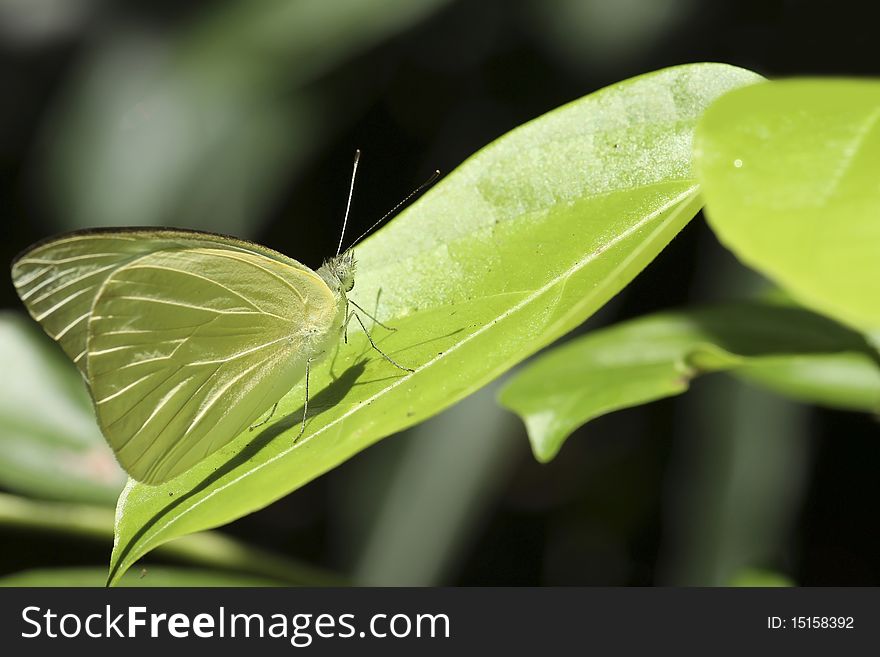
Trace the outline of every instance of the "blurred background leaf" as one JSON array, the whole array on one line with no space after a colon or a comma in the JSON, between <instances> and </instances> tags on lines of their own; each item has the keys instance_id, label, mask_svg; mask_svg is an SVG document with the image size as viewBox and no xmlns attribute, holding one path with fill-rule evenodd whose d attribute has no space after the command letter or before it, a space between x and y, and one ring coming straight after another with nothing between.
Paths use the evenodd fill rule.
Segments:
<instances>
[{"instance_id":1,"label":"blurred background leaf","mask_svg":"<svg viewBox=\"0 0 880 657\"><path fill-rule=\"evenodd\" d=\"M0 369L4 374L0 381L0 485L10 490L39 497L104 504L112 508L127 479L97 427L85 384L61 351L24 314L0 311Z\"/></svg>"},{"instance_id":2,"label":"blurred background leaf","mask_svg":"<svg viewBox=\"0 0 880 657\"><path fill-rule=\"evenodd\" d=\"M694 0L655 0L649 3L642 0L619 0L611 3L601 0L530 0L526 5L526 11L531 18L526 24L547 49L551 51L561 64L588 70L605 67L615 67L636 60L657 45L659 41L677 32L699 6Z\"/></svg>"},{"instance_id":3,"label":"blurred background leaf","mask_svg":"<svg viewBox=\"0 0 880 657\"><path fill-rule=\"evenodd\" d=\"M789 587L796 585L790 578L783 574L775 572L756 569L743 569L734 575L729 582L729 586L744 587Z\"/></svg>"},{"instance_id":4,"label":"blurred background leaf","mask_svg":"<svg viewBox=\"0 0 880 657\"><path fill-rule=\"evenodd\" d=\"M333 131L350 122L368 98L353 89L343 98L329 96L314 80L349 57L414 24L446 4L447 0L343 0L331 3L320 0L267 0L257 3L234 0L172 32L152 30L137 22L121 20L84 55L66 93L46 120L44 139L52 200L66 226L171 225L249 236L255 233L282 187Z\"/></svg>"},{"instance_id":5,"label":"blurred background leaf","mask_svg":"<svg viewBox=\"0 0 880 657\"><path fill-rule=\"evenodd\" d=\"M157 551L155 556L160 562L167 561L178 564L194 564L203 570L210 568L231 578L249 577L255 586L257 581L288 585L340 585L346 582L343 577L316 567L283 557L270 551L258 548L215 532L202 532L184 537L166 544ZM26 498L0 493L0 529L18 538L33 536L43 551L51 548L53 538L64 542L75 549L90 543L102 546L105 552L113 542L113 510L84 504L34 501ZM102 578L97 585L104 586L107 581L106 567L101 566ZM196 573L201 579L207 575Z\"/></svg>"}]
</instances>

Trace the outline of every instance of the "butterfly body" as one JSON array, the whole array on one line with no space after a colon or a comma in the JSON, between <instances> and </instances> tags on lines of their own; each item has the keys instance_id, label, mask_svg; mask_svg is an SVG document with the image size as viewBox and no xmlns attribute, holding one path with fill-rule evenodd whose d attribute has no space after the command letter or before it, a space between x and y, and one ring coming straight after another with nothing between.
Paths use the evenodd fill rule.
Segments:
<instances>
[{"instance_id":1,"label":"butterfly body","mask_svg":"<svg viewBox=\"0 0 880 657\"><path fill-rule=\"evenodd\" d=\"M181 474L240 434L303 378L308 364L326 357L340 338L349 305L346 294L354 285L354 261L350 252L332 259L316 271L265 247L219 235L179 230L129 229L75 232L35 245L13 262L12 278L21 297L31 314L76 363L88 384L99 425L122 466L134 478L147 483L160 483Z\"/></svg>"}]
</instances>

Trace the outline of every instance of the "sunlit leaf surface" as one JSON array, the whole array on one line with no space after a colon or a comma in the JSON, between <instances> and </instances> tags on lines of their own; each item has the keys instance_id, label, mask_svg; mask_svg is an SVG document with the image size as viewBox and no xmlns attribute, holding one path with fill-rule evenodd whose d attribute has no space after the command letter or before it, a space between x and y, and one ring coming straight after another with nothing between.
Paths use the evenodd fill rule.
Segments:
<instances>
[{"instance_id":1,"label":"sunlit leaf surface","mask_svg":"<svg viewBox=\"0 0 880 657\"><path fill-rule=\"evenodd\" d=\"M723 243L746 263L773 279L804 304L863 330L880 329L880 200L880 81L808 80L767 82L731 92L712 105L699 124L695 144L695 166L707 203L707 218Z\"/></svg>"}]
</instances>

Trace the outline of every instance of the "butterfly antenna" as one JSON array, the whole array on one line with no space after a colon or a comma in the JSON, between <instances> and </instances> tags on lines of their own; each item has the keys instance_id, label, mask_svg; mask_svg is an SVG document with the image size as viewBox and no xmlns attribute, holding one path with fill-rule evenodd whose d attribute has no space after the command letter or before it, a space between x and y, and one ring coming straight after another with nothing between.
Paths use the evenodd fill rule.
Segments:
<instances>
[{"instance_id":1,"label":"butterfly antenna","mask_svg":"<svg viewBox=\"0 0 880 657\"><path fill-rule=\"evenodd\" d=\"M431 185L440 175L440 170L435 170L430 177L410 193L402 200L398 203L362 234L349 246L347 250L352 248L360 242L364 238L375 228L396 212L414 197L427 187Z\"/></svg>"},{"instance_id":2,"label":"butterfly antenna","mask_svg":"<svg viewBox=\"0 0 880 657\"><path fill-rule=\"evenodd\" d=\"M344 219L336 254L337 256L340 254L347 223L349 217L353 193L360 155L360 151L358 148L355 153L349 192Z\"/></svg>"}]
</instances>

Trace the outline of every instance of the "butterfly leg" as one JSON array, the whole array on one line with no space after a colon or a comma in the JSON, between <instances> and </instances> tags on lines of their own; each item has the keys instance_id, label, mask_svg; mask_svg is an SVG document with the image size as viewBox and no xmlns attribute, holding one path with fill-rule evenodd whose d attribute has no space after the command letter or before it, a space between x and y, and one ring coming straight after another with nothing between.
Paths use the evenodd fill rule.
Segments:
<instances>
[{"instance_id":1,"label":"butterfly leg","mask_svg":"<svg viewBox=\"0 0 880 657\"><path fill-rule=\"evenodd\" d=\"M394 360L380 349L373 340L369 332L366 328L363 322L355 312L354 316L364 331L372 347L386 360L399 369L409 372L413 372L416 370L401 365Z\"/></svg>"},{"instance_id":2,"label":"butterfly leg","mask_svg":"<svg viewBox=\"0 0 880 657\"><path fill-rule=\"evenodd\" d=\"M302 419L301 428L299 433L293 441L295 444L304 433L305 429L308 410L309 398L309 384L310 366L312 358L306 360L305 383L305 395Z\"/></svg>"},{"instance_id":3,"label":"butterfly leg","mask_svg":"<svg viewBox=\"0 0 880 657\"><path fill-rule=\"evenodd\" d=\"M277 409L278 403L277 401L273 406L268 416L262 421L250 426L249 429L251 431L269 422L269 421L273 416Z\"/></svg>"},{"instance_id":4,"label":"butterfly leg","mask_svg":"<svg viewBox=\"0 0 880 657\"><path fill-rule=\"evenodd\" d=\"M346 311L346 318L344 324L344 343L348 345L348 326L352 317L354 316L355 312L354 310L350 311Z\"/></svg>"},{"instance_id":5,"label":"butterfly leg","mask_svg":"<svg viewBox=\"0 0 880 657\"><path fill-rule=\"evenodd\" d=\"M390 331L396 331L397 329L389 326L381 322L363 308L356 303L352 300L347 300L350 304L359 310L371 319L372 319L374 323Z\"/></svg>"}]
</instances>

